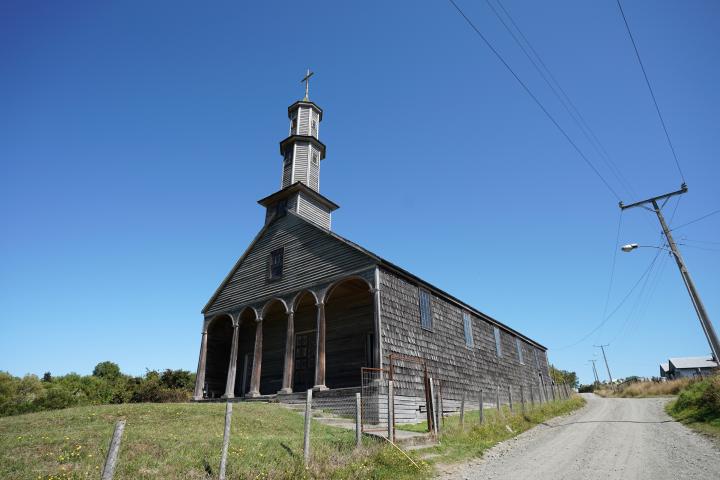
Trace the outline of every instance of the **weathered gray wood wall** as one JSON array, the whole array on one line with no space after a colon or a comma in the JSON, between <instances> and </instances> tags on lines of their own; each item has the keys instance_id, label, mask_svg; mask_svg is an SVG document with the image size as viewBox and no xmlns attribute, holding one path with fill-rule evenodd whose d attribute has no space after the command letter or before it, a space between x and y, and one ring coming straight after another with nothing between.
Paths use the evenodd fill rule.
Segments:
<instances>
[{"instance_id":1,"label":"weathered gray wood wall","mask_svg":"<svg viewBox=\"0 0 720 480\"><path fill-rule=\"evenodd\" d=\"M385 366L388 353L398 353L426 358L430 375L444 382L445 395L449 398L460 399L463 391L478 391L481 387L489 391L499 384L503 386L538 386L540 374L548 381L549 375L544 351L522 339L522 344L526 358L524 364L519 362L514 334L501 328L502 356L497 357L492 323L472 313L474 344L472 348L466 346L463 325L463 309L435 295L432 295L433 326L431 331L421 328L420 319L418 286L397 274L381 269L382 337ZM421 380L402 373L394 379L399 395L407 394L409 388ZM534 361L534 349L540 350L542 362L539 369Z\"/></svg>"}]
</instances>

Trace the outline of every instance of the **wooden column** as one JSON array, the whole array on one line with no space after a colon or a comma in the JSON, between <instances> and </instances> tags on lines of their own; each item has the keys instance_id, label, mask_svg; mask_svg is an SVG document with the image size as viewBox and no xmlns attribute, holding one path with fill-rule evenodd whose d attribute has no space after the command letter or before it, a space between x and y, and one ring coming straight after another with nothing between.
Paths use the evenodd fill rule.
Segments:
<instances>
[{"instance_id":1,"label":"wooden column","mask_svg":"<svg viewBox=\"0 0 720 480\"><path fill-rule=\"evenodd\" d=\"M316 302L317 312L316 365L315 372L315 384L312 390L326 390L328 389L325 383L325 373L326 369L325 354L326 327L325 310L325 306L324 302Z\"/></svg>"},{"instance_id":2,"label":"wooden column","mask_svg":"<svg viewBox=\"0 0 720 480\"><path fill-rule=\"evenodd\" d=\"M229 363L225 394L222 396L225 398L234 398L235 384L237 360L238 344L239 326L233 322L233 334L230 358Z\"/></svg>"},{"instance_id":3,"label":"wooden column","mask_svg":"<svg viewBox=\"0 0 720 480\"><path fill-rule=\"evenodd\" d=\"M381 340L382 336L381 329L382 310L381 303L381 291L379 287L379 270L376 269L375 281L377 285L371 291L373 295L373 304L375 340L375 348L373 361L374 363L373 368L382 368L382 344Z\"/></svg>"},{"instance_id":4,"label":"wooden column","mask_svg":"<svg viewBox=\"0 0 720 480\"><path fill-rule=\"evenodd\" d=\"M262 319L258 319L256 325L253 366L251 378L250 391L247 396L250 397L256 397L260 395L260 391L259 390L260 386L261 368L262 358L263 324Z\"/></svg>"},{"instance_id":5,"label":"wooden column","mask_svg":"<svg viewBox=\"0 0 720 480\"><path fill-rule=\"evenodd\" d=\"M294 334L294 313L292 310L288 313L287 320L287 326L285 352L284 370L282 388L279 393L287 394L292 393L294 366L294 347L295 343Z\"/></svg>"},{"instance_id":6,"label":"wooden column","mask_svg":"<svg viewBox=\"0 0 720 480\"><path fill-rule=\"evenodd\" d=\"M203 330L202 334L200 351L198 365L196 375L196 383L193 398L195 400L199 400L203 399L203 392L205 380L206 361L207 351L207 330Z\"/></svg>"}]
</instances>

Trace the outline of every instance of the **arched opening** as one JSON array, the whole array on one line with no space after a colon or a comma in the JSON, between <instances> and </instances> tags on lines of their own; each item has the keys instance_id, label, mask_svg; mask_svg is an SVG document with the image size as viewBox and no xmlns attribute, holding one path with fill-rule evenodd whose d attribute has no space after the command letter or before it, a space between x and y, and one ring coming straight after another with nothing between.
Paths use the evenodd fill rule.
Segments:
<instances>
[{"instance_id":1,"label":"arched opening","mask_svg":"<svg viewBox=\"0 0 720 480\"><path fill-rule=\"evenodd\" d=\"M376 339L374 330L373 297L367 282L358 278L351 278L334 285L328 292L325 303L326 327L326 387L333 388L356 387L361 385L361 367L372 367L376 346Z\"/></svg>"},{"instance_id":2,"label":"arched opening","mask_svg":"<svg viewBox=\"0 0 720 480\"><path fill-rule=\"evenodd\" d=\"M295 335L294 344L294 367L292 388L294 392L302 392L313 387L315 379L316 347L316 332L317 314L316 299L312 292L306 291L300 294L295 303L294 326Z\"/></svg>"},{"instance_id":3,"label":"arched opening","mask_svg":"<svg viewBox=\"0 0 720 480\"><path fill-rule=\"evenodd\" d=\"M251 308L246 308L239 317L238 348L235 384L234 392L235 396L244 396L249 392L252 372L252 367L254 356L254 350L256 327L256 312Z\"/></svg>"},{"instance_id":4,"label":"arched opening","mask_svg":"<svg viewBox=\"0 0 720 480\"><path fill-rule=\"evenodd\" d=\"M232 343L233 331L232 318L228 315L223 314L212 319L208 327L207 336L207 350L205 380L205 394L206 398L219 398L225 393Z\"/></svg>"},{"instance_id":5,"label":"arched opening","mask_svg":"<svg viewBox=\"0 0 720 480\"><path fill-rule=\"evenodd\" d=\"M281 390L284 365L286 331L287 327L287 318L286 307L280 300L274 299L264 307L262 325L263 330L262 355L260 382L260 393L264 395L276 393Z\"/></svg>"}]
</instances>

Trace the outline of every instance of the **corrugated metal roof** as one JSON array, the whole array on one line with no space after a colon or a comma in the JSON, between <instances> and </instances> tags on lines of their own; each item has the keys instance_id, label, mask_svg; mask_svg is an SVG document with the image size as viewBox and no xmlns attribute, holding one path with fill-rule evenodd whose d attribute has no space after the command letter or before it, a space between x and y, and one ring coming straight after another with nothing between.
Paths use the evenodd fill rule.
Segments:
<instances>
[{"instance_id":1,"label":"corrugated metal roof","mask_svg":"<svg viewBox=\"0 0 720 480\"><path fill-rule=\"evenodd\" d=\"M701 357L682 357L670 358L669 362L674 368L679 369L713 368L718 366L717 362L713 361L712 356L703 356Z\"/></svg>"},{"instance_id":2,"label":"corrugated metal roof","mask_svg":"<svg viewBox=\"0 0 720 480\"><path fill-rule=\"evenodd\" d=\"M666 372L669 370L669 363L662 363L664 364L660 364L660 367L661 371Z\"/></svg>"}]
</instances>

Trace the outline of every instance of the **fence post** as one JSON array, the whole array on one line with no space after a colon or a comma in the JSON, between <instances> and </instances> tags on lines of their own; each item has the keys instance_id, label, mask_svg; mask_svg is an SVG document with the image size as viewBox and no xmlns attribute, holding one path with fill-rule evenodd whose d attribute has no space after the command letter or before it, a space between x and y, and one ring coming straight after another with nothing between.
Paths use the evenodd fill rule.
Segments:
<instances>
[{"instance_id":1,"label":"fence post","mask_svg":"<svg viewBox=\"0 0 720 480\"><path fill-rule=\"evenodd\" d=\"M531 409L534 408L535 403L534 400L534 392L533 394L534 389L531 384L531 386L529 388L530 397Z\"/></svg>"},{"instance_id":2,"label":"fence post","mask_svg":"<svg viewBox=\"0 0 720 480\"><path fill-rule=\"evenodd\" d=\"M356 427L356 446L359 447L361 446L361 431L362 427L361 418L361 393L356 393L356 413L355 417Z\"/></svg>"},{"instance_id":3,"label":"fence post","mask_svg":"<svg viewBox=\"0 0 720 480\"><path fill-rule=\"evenodd\" d=\"M500 386L498 385L496 389L496 406L498 414L500 414L501 410L500 403L500 396L499 392L500 390Z\"/></svg>"},{"instance_id":4,"label":"fence post","mask_svg":"<svg viewBox=\"0 0 720 480\"><path fill-rule=\"evenodd\" d=\"M225 480L226 476L227 454L229 445L232 415L232 403L228 401L226 403L225 424L224 428L223 441L220 465L219 474L219 480Z\"/></svg>"},{"instance_id":5,"label":"fence post","mask_svg":"<svg viewBox=\"0 0 720 480\"><path fill-rule=\"evenodd\" d=\"M526 412L525 397L524 392L524 388L521 384L520 389L520 391L521 403L522 410L523 416Z\"/></svg>"},{"instance_id":6,"label":"fence post","mask_svg":"<svg viewBox=\"0 0 720 480\"><path fill-rule=\"evenodd\" d=\"M126 420L121 420L116 423L109 447L104 466L101 479L104 480L112 480L114 473L119 451L121 440L124 431Z\"/></svg>"},{"instance_id":7,"label":"fence post","mask_svg":"<svg viewBox=\"0 0 720 480\"><path fill-rule=\"evenodd\" d=\"M310 454L310 433L312 410L312 389L308 389L306 399L305 417L304 432L304 441L303 445L304 449L304 463L306 466L309 464Z\"/></svg>"},{"instance_id":8,"label":"fence post","mask_svg":"<svg viewBox=\"0 0 720 480\"><path fill-rule=\"evenodd\" d=\"M433 428L432 430L435 436L439 435L438 434L437 421L437 408L435 398L435 391L433 379L432 377L429 378L430 392L430 405L427 406L427 408L431 408L431 415L433 424Z\"/></svg>"},{"instance_id":9,"label":"fence post","mask_svg":"<svg viewBox=\"0 0 720 480\"><path fill-rule=\"evenodd\" d=\"M388 379L388 401L387 405L388 415L388 440L394 443L394 398L393 381Z\"/></svg>"},{"instance_id":10,"label":"fence post","mask_svg":"<svg viewBox=\"0 0 720 480\"><path fill-rule=\"evenodd\" d=\"M481 387L479 394L479 422L482 426L484 419L484 403L483 394L483 390Z\"/></svg>"},{"instance_id":11,"label":"fence post","mask_svg":"<svg viewBox=\"0 0 720 480\"><path fill-rule=\"evenodd\" d=\"M442 427L441 423L444 418L443 416L442 405L441 384L439 380L437 380L438 384L437 393L436 416L436 428L437 432L441 431Z\"/></svg>"},{"instance_id":12,"label":"fence post","mask_svg":"<svg viewBox=\"0 0 720 480\"><path fill-rule=\"evenodd\" d=\"M509 406L510 412L513 412L513 406L512 391L512 387L508 386L508 392Z\"/></svg>"},{"instance_id":13,"label":"fence post","mask_svg":"<svg viewBox=\"0 0 720 480\"><path fill-rule=\"evenodd\" d=\"M462 430L464 430L464 426L465 406L465 399L466 395L465 391L463 391L461 400L460 413L460 426Z\"/></svg>"}]
</instances>

